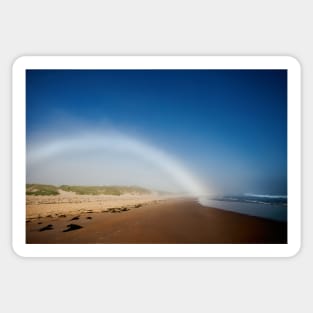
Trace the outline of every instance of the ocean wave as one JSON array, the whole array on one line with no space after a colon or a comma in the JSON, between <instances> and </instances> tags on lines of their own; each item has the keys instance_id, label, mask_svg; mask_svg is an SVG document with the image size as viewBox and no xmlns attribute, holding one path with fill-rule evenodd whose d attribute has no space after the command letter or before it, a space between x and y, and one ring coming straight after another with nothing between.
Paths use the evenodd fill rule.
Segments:
<instances>
[{"instance_id":1,"label":"ocean wave","mask_svg":"<svg viewBox=\"0 0 313 313\"><path fill-rule=\"evenodd\" d=\"M279 199L287 199L287 195L274 195L258 194L247 193L243 195L246 195L244 196L253 197L262 198Z\"/></svg>"},{"instance_id":2,"label":"ocean wave","mask_svg":"<svg viewBox=\"0 0 313 313\"><path fill-rule=\"evenodd\" d=\"M244 202L253 203L266 204L270 204L270 203L262 201L250 200L243 200Z\"/></svg>"},{"instance_id":3,"label":"ocean wave","mask_svg":"<svg viewBox=\"0 0 313 313\"><path fill-rule=\"evenodd\" d=\"M243 214L271 219L279 221L287 221L287 203L286 199L278 198L259 198L249 199L248 200L248 196L240 196L236 197L232 196L224 196L214 197L198 197L198 203L205 207L208 207L231 211Z\"/></svg>"}]
</instances>

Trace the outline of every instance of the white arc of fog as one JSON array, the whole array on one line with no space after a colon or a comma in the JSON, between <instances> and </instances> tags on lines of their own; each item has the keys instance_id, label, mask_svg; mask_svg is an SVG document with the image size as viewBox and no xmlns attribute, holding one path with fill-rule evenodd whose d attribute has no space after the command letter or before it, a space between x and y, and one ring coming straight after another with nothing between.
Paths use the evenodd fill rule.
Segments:
<instances>
[{"instance_id":1,"label":"white arc of fog","mask_svg":"<svg viewBox=\"0 0 313 313\"><path fill-rule=\"evenodd\" d=\"M78 135L55 140L46 140L35 146L31 145L28 147L27 158L28 164L33 164L37 162L41 162L48 158L50 158L68 151L76 151L90 149L114 150L125 153L130 153L151 162L165 172L187 193L194 196L207 195L207 190L178 160L167 153L158 148L140 140L119 134L109 132L102 135L91 134L79 136Z\"/></svg>"}]
</instances>

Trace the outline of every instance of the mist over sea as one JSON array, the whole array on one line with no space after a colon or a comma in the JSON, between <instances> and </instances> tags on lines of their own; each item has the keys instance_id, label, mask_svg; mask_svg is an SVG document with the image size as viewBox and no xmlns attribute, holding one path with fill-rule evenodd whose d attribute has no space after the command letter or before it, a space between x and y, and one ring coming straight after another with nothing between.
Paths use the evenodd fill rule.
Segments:
<instances>
[{"instance_id":1,"label":"mist over sea","mask_svg":"<svg viewBox=\"0 0 313 313\"><path fill-rule=\"evenodd\" d=\"M204 206L216 208L248 215L270 219L278 221L287 221L287 196L281 195L267 195L247 194L242 195L229 195L209 197L200 197L198 200L200 204Z\"/></svg>"}]
</instances>

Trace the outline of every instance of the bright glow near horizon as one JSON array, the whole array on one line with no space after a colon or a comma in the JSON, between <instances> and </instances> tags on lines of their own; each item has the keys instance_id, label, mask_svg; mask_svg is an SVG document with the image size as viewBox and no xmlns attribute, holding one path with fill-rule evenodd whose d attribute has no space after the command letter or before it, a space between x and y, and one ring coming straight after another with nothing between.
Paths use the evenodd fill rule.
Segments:
<instances>
[{"instance_id":1,"label":"bright glow near horizon","mask_svg":"<svg viewBox=\"0 0 313 313\"><path fill-rule=\"evenodd\" d=\"M28 145L27 162L27 182L32 183L102 185L137 185L158 190L187 193L194 196L205 195L209 193L209 189L186 168L179 160L163 150L145 142L116 132L109 131L101 133L92 133L54 138L43 138L35 143Z\"/></svg>"}]
</instances>

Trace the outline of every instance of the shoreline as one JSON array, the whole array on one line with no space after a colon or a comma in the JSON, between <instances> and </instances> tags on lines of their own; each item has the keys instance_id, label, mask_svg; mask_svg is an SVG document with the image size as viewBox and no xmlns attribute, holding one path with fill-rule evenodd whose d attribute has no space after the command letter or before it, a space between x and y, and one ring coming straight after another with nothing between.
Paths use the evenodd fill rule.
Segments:
<instances>
[{"instance_id":1,"label":"shoreline","mask_svg":"<svg viewBox=\"0 0 313 313\"><path fill-rule=\"evenodd\" d=\"M199 204L196 200L179 198L181 199L167 199L150 201L137 206L135 205L129 209L117 211L110 210L97 211L89 208L83 211L39 217L30 218L26 224L26 242L32 244L40 243L59 244L82 244L103 243L108 244L112 243L147 244L182 244L255 243L287 243L287 223L235 213L219 209L204 207ZM40 230L46 227L49 229Z\"/></svg>"}]
</instances>

